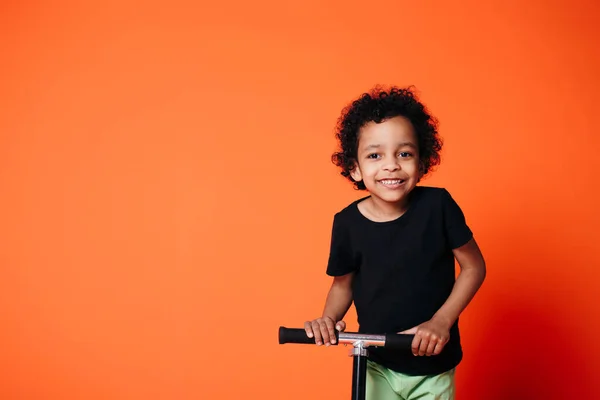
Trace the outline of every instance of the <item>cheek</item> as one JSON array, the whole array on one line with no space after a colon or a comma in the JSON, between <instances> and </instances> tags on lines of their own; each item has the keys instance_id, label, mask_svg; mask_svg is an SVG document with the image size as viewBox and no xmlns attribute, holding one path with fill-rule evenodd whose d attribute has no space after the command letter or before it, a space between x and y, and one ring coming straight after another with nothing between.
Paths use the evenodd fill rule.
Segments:
<instances>
[{"instance_id":1,"label":"cheek","mask_svg":"<svg viewBox=\"0 0 600 400\"><path fill-rule=\"evenodd\" d=\"M364 165L362 170L365 177L374 177L379 171L378 165L375 163L366 163L368 164Z\"/></svg>"},{"instance_id":2,"label":"cheek","mask_svg":"<svg viewBox=\"0 0 600 400\"><path fill-rule=\"evenodd\" d=\"M404 171L411 175L416 176L420 174L421 172L421 166L419 162L417 161L412 161L404 164L402 167Z\"/></svg>"}]
</instances>

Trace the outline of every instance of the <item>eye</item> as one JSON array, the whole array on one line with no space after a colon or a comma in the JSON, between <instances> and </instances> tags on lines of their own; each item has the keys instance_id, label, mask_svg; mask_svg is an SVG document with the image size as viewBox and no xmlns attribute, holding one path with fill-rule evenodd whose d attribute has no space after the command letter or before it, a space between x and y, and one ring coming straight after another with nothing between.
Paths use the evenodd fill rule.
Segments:
<instances>
[{"instance_id":1,"label":"eye","mask_svg":"<svg viewBox=\"0 0 600 400\"><path fill-rule=\"evenodd\" d=\"M370 159L374 159L380 156L376 153L372 153L366 156L368 157L366 158Z\"/></svg>"},{"instance_id":2,"label":"eye","mask_svg":"<svg viewBox=\"0 0 600 400\"><path fill-rule=\"evenodd\" d=\"M411 153L407 152L403 152L399 153L400 155L400 157L404 158L411 157L412 155Z\"/></svg>"}]
</instances>

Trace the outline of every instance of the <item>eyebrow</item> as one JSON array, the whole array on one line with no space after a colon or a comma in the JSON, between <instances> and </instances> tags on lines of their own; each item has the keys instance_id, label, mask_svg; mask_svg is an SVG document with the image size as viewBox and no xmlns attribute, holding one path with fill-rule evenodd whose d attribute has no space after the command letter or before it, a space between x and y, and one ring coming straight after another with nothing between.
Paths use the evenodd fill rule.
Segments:
<instances>
[{"instance_id":1,"label":"eyebrow","mask_svg":"<svg viewBox=\"0 0 600 400\"><path fill-rule=\"evenodd\" d=\"M397 145L400 147L411 147L416 149L417 147L414 143L410 142L402 142ZM381 147L381 145L379 144L370 144L363 149L365 150L376 149Z\"/></svg>"}]
</instances>

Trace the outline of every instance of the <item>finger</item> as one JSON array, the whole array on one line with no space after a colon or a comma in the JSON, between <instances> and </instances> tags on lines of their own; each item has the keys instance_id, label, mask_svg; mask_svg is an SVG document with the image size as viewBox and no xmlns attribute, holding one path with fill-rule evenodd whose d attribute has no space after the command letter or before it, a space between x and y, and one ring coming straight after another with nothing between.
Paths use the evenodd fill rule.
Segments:
<instances>
[{"instance_id":1,"label":"finger","mask_svg":"<svg viewBox=\"0 0 600 400\"><path fill-rule=\"evenodd\" d=\"M326 346L330 346L330 340L329 333L327 325L323 319L319 320L319 325L323 342Z\"/></svg>"},{"instance_id":2,"label":"finger","mask_svg":"<svg viewBox=\"0 0 600 400\"><path fill-rule=\"evenodd\" d=\"M439 340L435 337L431 337L425 353L427 356L431 356L433 353L436 346L439 342Z\"/></svg>"},{"instance_id":3,"label":"finger","mask_svg":"<svg viewBox=\"0 0 600 400\"><path fill-rule=\"evenodd\" d=\"M412 352L414 356L417 356L418 354L419 349L420 345L422 339L420 335L416 334L413 339L411 346Z\"/></svg>"},{"instance_id":4,"label":"finger","mask_svg":"<svg viewBox=\"0 0 600 400\"><path fill-rule=\"evenodd\" d=\"M417 330L417 327L414 327L412 328L398 333L401 334L416 334Z\"/></svg>"},{"instance_id":5,"label":"finger","mask_svg":"<svg viewBox=\"0 0 600 400\"><path fill-rule=\"evenodd\" d=\"M428 346L429 346L430 339L430 335L428 334L424 334L419 347L419 355L422 356L426 354Z\"/></svg>"},{"instance_id":6,"label":"finger","mask_svg":"<svg viewBox=\"0 0 600 400\"><path fill-rule=\"evenodd\" d=\"M312 326L312 330L315 338L315 342L319 347L322 343L322 337L320 327L318 322L317 321L313 321L311 325Z\"/></svg>"},{"instance_id":7,"label":"finger","mask_svg":"<svg viewBox=\"0 0 600 400\"><path fill-rule=\"evenodd\" d=\"M336 329L341 332L343 332L346 328L346 323L343 321L339 321L336 326Z\"/></svg>"},{"instance_id":8,"label":"finger","mask_svg":"<svg viewBox=\"0 0 600 400\"><path fill-rule=\"evenodd\" d=\"M433 353L435 355L439 355L444 347L445 345L445 341L441 340L439 340L436 344Z\"/></svg>"},{"instance_id":9,"label":"finger","mask_svg":"<svg viewBox=\"0 0 600 400\"><path fill-rule=\"evenodd\" d=\"M336 336L334 324L332 320L330 319L326 319L326 324L329 337L330 341L331 344L335 344L336 338Z\"/></svg>"},{"instance_id":10,"label":"finger","mask_svg":"<svg viewBox=\"0 0 600 400\"><path fill-rule=\"evenodd\" d=\"M313 336L313 332L312 328L311 323L310 321L306 321L304 324L304 328L306 333L309 338L312 338Z\"/></svg>"}]
</instances>

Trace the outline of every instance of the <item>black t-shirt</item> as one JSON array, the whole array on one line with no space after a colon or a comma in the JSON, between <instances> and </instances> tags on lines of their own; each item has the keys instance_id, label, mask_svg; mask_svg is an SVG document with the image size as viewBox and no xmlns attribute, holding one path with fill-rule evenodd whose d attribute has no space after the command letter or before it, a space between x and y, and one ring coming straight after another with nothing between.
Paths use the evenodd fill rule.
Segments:
<instances>
[{"instance_id":1,"label":"black t-shirt","mask_svg":"<svg viewBox=\"0 0 600 400\"><path fill-rule=\"evenodd\" d=\"M354 272L355 276L352 284L353 296L359 324L359 332L379 334L399 332L413 327L429 320L445 302L452 291L455 280L455 260L452 250L466 244L473 236L467 224L463 212L446 189L418 186L411 192L407 211L400 218L385 222L375 222L365 217L358 209L359 199L334 215L330 254L326 273L331 276L339 276ZM450 340L438 356L414 356L411 351L394 351L382 348L369 348L369 358L386 367L405 374L414 375L429 375L442 373L455 367L463 359L457 320L450 330Z\"/></svg>"}]
</instances>

